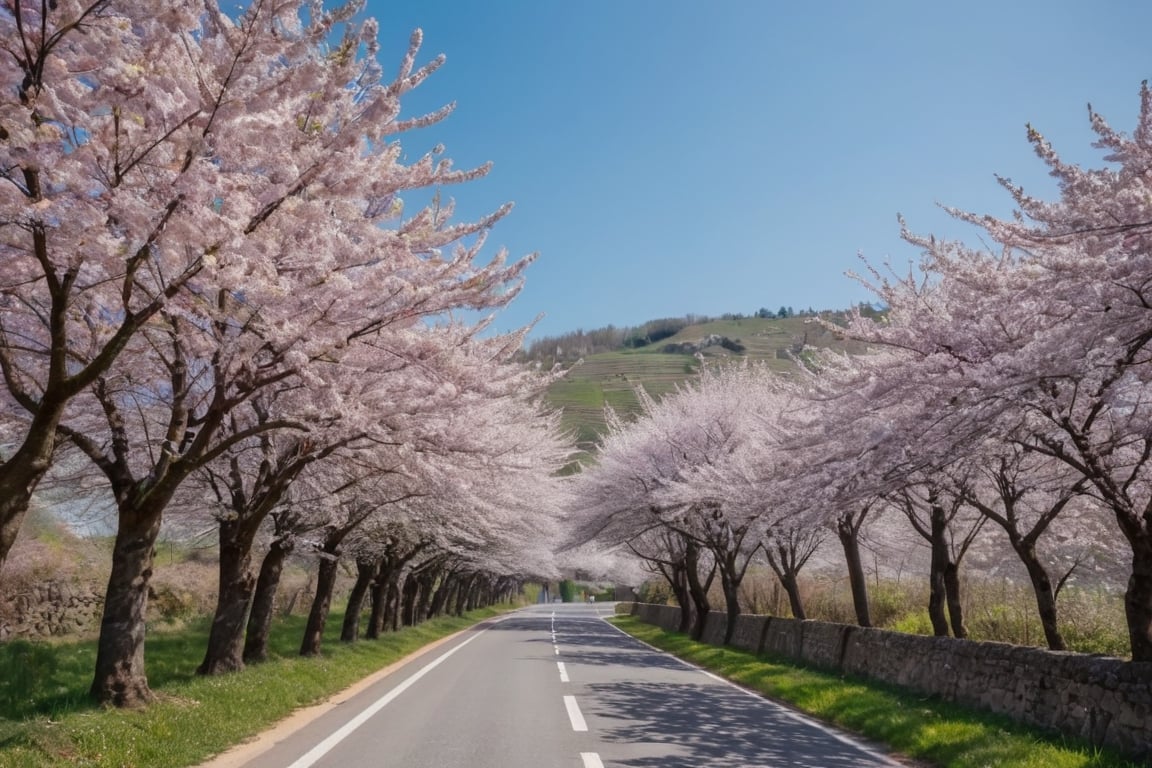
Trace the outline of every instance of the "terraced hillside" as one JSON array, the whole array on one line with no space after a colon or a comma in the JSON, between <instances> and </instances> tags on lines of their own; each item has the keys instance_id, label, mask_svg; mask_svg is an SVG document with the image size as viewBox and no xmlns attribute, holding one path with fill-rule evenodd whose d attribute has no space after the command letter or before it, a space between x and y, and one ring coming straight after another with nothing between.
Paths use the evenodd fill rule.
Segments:
<instances>
[{"instance_id":1,"label":"terraced hillside","mask_svg":"<svg viewBox=\"0 0 1152 768\"><path fill-rule=\"evenodd\" d=\"M550 401L563 411L564 426L574 431L582 448L591 452L605 427L604 408L609 405L626 418L640 410L636 390L640 386L656 399L674 389L677 384L696 375L699 363L694 354L662 352L669 345L699 345L709 339L727 338L744 346L744 353L734 353L717 344L706 345L700 350L705 359L720 364L729 359L767 360L772 367L785 373L793 364L789 355L807 347L849 348L844 342L809 318L772 319L750 317L740 319L716 320L688 326L675 335L648 346L590 355L569 370L566 378L553 385L549 392Z\"/></svg>"}]
</instances>

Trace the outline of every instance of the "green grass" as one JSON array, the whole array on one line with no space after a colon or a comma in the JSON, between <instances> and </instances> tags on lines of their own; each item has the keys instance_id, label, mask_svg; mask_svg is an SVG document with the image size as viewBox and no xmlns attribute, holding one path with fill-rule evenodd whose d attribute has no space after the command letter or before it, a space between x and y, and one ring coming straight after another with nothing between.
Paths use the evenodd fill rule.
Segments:
<instances>
[{"instance_id":1,"label":"green grass","mask_svg":"<svg viewBox=\"0 0 1152 768\"><path fill-rule=\"evenodd\" d=\"M640 406L634 390L639 385L657 399L675 388L678 383L695 376L698 364L693 355L663 353L659 351L667 344L699 341L712 334L738 339L747 349L746 355L736 357L766 361L775 371L791 370L792 364L782 353L800 340L811 346L831 346L838 349L857 349L852 344L840 340L817 324L805 318L769 319L750 317L737 320L717 320L688 326L673 336L648 346L588 355L563 378L549 388L548 401L563 412L563 426L574 433L581 448L587 451L593 450L596 440L606 430L602 409L609 404L626 419L639 412ZM728 359L729 354L710 347L716 361Z\"/></svg>"},{"instance_id":2,"label":"green grass","mask_svg":"<svg viewBox=\"0 0 1152 768\"><path fill-rule=\"evenodd\" d=\"M194 675L208 641L206 620L179 631L151 634L146 648L149 682L160 701L142 710L124 711L94 707L86 696L95 659L95 645L91 641L53 644L7 643L0 646L0 676L31 660L40 665L36 676L0 678L0 767L41 768L60 766L159 768L194 765L256 734L298 708L322 700L433 641L509 609L505 606L472 612L463 617L441 617L375 640L342 645L338 640L342 617L335 613L328 621L323 656L309 659L296 657L305 619L297 616L277 624L270 642L271 660L236 674L206 678Z\"/></svg>"},{"instance_id":3,"label":"green grass","mask_svg":"<svg viewBox=\"0 0 1152 768\"><path fill-rule=\"evenodd\" d=\"M926 699L893 687L855 679L847 679L833 673L798 667L749 652L692 642L686 635L665 631L628 615L611 619L617 626L643 641L814 716L889 746L893 751L946 768L1139 768L1136 764L1089 746L1023 727L997 716L981 713L933 699Z\"/></svg>"}]
</instances>

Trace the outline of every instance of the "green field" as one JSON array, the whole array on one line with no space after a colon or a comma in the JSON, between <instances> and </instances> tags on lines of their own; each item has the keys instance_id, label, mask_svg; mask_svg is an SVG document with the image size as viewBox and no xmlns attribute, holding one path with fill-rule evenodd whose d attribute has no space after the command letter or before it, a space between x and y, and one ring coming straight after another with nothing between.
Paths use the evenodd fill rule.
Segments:
<instances>
[{"instance_id":1,"label":"green field","mask_svg":"<svg viewBox=\"0 0 1152 768\"><path fill-rule=\"evenodd\" d=\"M574 433L581 448L587 451L594 450L597 438L605 429L604 408L609 405L626 419L639 413L640 403L635 390L640 386L656 399L672 390L680 383L695 376L700 364L694 355L665 353L661 351L668 344L697 343L711 335L726 337L747 347L744 354L734 354L715 344L701 351L706 361L720 363L744 359L767 362L774 369L784 372L793 366L789 355L805 347L851 348L812 319L799 317L776 319L750 317L741 319L715 320L688 326L675 335L646 347L590 355L569 370L567 376L549 389L549 401L563 412L563 426Z\"/></svg>"}]
</instances>

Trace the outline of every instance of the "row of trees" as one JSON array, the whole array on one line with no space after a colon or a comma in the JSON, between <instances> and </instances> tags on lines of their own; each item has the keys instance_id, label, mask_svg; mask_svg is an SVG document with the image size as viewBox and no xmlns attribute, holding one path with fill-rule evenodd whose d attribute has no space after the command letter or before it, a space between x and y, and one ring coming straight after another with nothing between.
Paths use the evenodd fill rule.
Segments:
<instances>
[{"instance_id":1,"label":"row of trees","mask_svg":"<svg viewBox=\"0 0 1152 768\"><path fill-rule=\"evenodd\" d=\"M567 451L554 418L537 404L550 375L511 364L524 332L482 339L486 324L453 321L452 312L498 310L515 296L531 257L507 264L503 255L481 259L485 235L508 207L476 222L455 222L438 189L484 176L488 169L455 170L439 149L407 161L396 137L447 117L451 106L423 116L403 116L400 100L442 65L442 57L418 67L419 32L390 78L379 61L376 23L358 18L359 2L332 8L301 0L256 0L234 18L205 0L123 3L116 0L45 0L0 6L0 374L0 570L41 479L79 457L99 476L116 509L117 526L92 691L98 701L130 706L150 700L144 661L145 623L155 544L166 517L207 514L219 527L220 597L201 673L225 672L262 657L278 571L293 548L316 551L321 575L302 652L318 651L339 557L351 552L362 577L356 588L374 590L371 630L501 593L524 574L550 575L552 479ZM435 189L430 205L406 212L402 194Z\"/></svg>"},{"instance_id":2,"label":"row of trees","mask_svg":"<svg viewBox=\"0 0 1152 768\"><path fill-rule=\"evenodd\" d=\"M789 380L750 367L711 374L658 404L649 402L636 424L613 423L599 463L577 481L581 538L629 548L667 578L681 605L705 610L708 581L719 574L731 619L739 610L737 587L750 560L761 551L791 596L794 615L804 616L794 579L825 531L837 533L844 548L859 623L871 624L857 542L862 531L883 512L908 520L907 534L923 540L930 552L930 615L936 634L965 635L958 571L963 557L978 538L999 530L1030 579L1049 646L1063 649L1056 597L1074 567L1059 542L1079 539L1129 563L1125 610L1133 660L1152 661L1152 346L1152 199L1148 171L1152 164L1152 91L1143 86L1138 127L1131 137L1115 131L1095 112L1090 119L1111 166L1093 171L1065 163L1031 127L1028 138L1061 187L1059 201L1039 201L1004 179L1020 213L1009 221L952 210L954 216L980 228L984 249L903 233L923 254L918 269L905 274L870 268L864 282L888 310L882 316L857 310L841 333L873 346L873 354L851 357L815 353Z\"/></svg>"}]
</instances>

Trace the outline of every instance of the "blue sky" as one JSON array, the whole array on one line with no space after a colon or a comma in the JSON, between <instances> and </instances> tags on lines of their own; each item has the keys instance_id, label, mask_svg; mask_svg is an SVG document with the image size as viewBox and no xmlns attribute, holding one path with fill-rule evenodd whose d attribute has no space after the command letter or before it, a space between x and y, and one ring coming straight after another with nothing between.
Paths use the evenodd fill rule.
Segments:
<instances>
[{"instance_id":1,"label":"blue sky","mask_svg":"<svg viewBox=\"0 0 1152 768\"><path fill-rule=\"evenodd\" d=\"M993 174L1008 176L1033 192L1051 193L1054 187L1024 138L1030 121L1070 160L1099 165L1085 111L1089 102L1119 129L1134 127L1140 82L1152 76L1152 4L1134 0L957 2L779 2L763 0L369 0L369 13L380 20L385 66L399 60L413 27L425 30L422 62L444 52L448 63L408 99L406 112L426 111L454 100L457 110L443 125L403 137L410 157L441 141L459 167L493 161L490 177L450 190L461 216L474 217L512 200L517 208L493 230L488 247L506 246L513 256L539 251L522 294L498 319L500 329L518 327L544 312L534 336L692 313L755 312L759 307L840 308L871 297L843 273L858 266L857 254L903 266L918 253L898 238L897 212L918 232L970 238L971 233L938 210L938 203L1004 216L1012 207Z\"/></svg>"}]
</instances>

